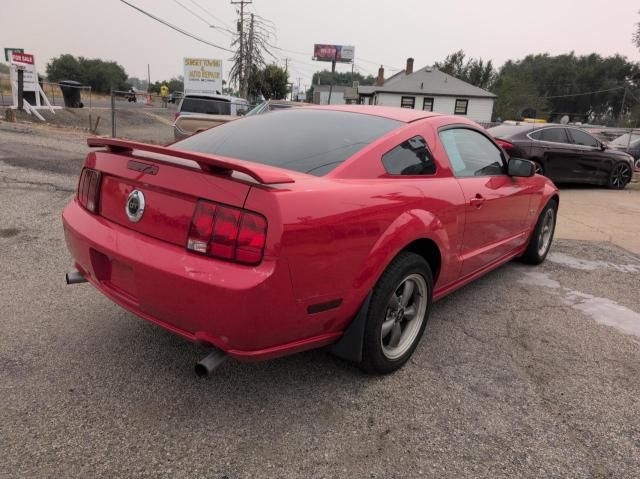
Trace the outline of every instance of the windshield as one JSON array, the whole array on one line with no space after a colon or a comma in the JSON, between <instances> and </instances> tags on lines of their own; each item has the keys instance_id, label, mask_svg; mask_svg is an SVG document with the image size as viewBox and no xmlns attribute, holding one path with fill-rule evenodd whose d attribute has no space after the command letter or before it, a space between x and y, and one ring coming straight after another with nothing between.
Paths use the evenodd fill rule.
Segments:
<instances>
[{"instance_id":1,"label":"windshield","mask_svg":"<svg viewBox=\"0 0 640 479\"><path fill-rule=\"evenodd\" d=\"M631 134L627 133L611 141L610 145L617 147L621 147L625 148L628 146L636 147L640 142L640 133L635 133Z\"/></svg>"},{"instance_id":2,"label":"windshield","mask_svg":"<svg viewBox=\"0 0 640 479\"><path fill-rule=\"evenodd\" d=\"M288 169L320 176L326 174L351 156L376 139L401 126L402 122L386 118L363 114L337 111L305 109L288 109L264 115L245 116L243 119L221 125L173 144L175 148L224 156Z\"/></svg>"}]
</instances>

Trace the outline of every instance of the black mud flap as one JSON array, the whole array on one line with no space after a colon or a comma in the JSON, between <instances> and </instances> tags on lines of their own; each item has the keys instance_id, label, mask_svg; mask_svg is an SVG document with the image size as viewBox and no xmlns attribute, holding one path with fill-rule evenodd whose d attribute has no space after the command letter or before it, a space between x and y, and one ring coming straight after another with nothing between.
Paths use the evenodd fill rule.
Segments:
<instances>
[{"instance_id":1,"label":"black mud flap","mask_svg":"<svg viewBox=\"0 0 640 479\"><path fill-rule=\"evenodd\" d=\"M368 311L372 295L372 292L369 292L364 301L357 314L347 328L339 341L331 346L327 347L327 351L341 358L359 363L362 361L363 347L363 340Z\"/></svg>"}]
</instances>

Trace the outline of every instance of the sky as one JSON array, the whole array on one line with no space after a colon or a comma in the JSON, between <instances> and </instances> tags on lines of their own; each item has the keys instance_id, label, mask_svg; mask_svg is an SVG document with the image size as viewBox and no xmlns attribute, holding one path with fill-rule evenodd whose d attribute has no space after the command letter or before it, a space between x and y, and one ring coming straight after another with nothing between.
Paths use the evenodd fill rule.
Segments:
<instances>
[{"instance_id":1,"label":"sky","mask_svg":"<svg viewBox=\"0 0 640 479\"><path fill-rule=\"evenodd\" d=\"M577 54L598 53L602 55L622 54L634 61L640 61L640 53L630 40L639 19L640 4L635 0L540 0L525 2L517 0L455 0L443 1L421 0L313 0L255 0L245 10L273 21L277 32L271 43L284 50L274 50L275 62L283 66L287 57L290 81L308 86L314 71L330 68L330 64L311 60L314 43L355 45L355 69L364 75L377 73L378 66L384 64L386 77L405 66L406 57L414 57L416 68L442 60L450 53L462 48L469 56L491 59L497 67L509 59L519 59L531 53L559 54L573 51ZM25 52L34 54L39 72L44 73L46 64L52 58L64 53L116 61L124 66L130 77L146 78L149 63L152 81L167 79L182 74L182 60L184 56L222 59L225 79L229 71L231 53L197 42L147 17L118 0L2 0L2 14L0 18L0 47L24 48ZM232 5L229 0L126 0L152 14L212 43L229 48L231 40L227 29L234 30L238 5ZM339 64L338 71L349 71L352 66ZM195 12L200 18L183 8L180 3Z\"/></svg>"}]
</instances>

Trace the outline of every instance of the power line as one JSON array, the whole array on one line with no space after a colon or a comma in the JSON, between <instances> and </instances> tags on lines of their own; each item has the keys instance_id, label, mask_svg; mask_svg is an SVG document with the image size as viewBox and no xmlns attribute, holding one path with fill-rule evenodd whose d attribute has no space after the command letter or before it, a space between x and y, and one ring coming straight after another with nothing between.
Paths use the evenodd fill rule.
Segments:
<instances>
[{"instance_id":1,"label":"power line","mask_svg":"<svg viewBox=\"0 0 640 479\"><path fill-rule=\"evenodd\" d=\"M180 28L163 20L148 12L132 4L125 0L119 0L123 3L153 19L178 32L195 40L213 47L232 53L235 53L229 49L213 43L203 39Z\"/></svg>"},{"instance_id":2,"label":"power line","mask_svg":"<svg viewBox=\"0 0 640 479\"><path fill-rule=\"evenodd\" d=\"M178 0L172 0L177 4L195 17L197 18L207 25L208 27L217 29L223 34L227 36L228 38L233 39L233 36L230 31L225 28L221 28L217 26L212 24L207 20L182 3Z\"/></svg>"},{"instance_id":3,"label":"power line","mask_svg":"<svg viewBox=\"0 0 640 479\"><path fill-rule=\"evenodd\" d=\"M217 17L211 13L197 2L194 0L188 0L206 14L215 20L220 22L223 25L229 29L233 27L225 21L218 17ZM226 31L230 31L232 30L228 30Z\"/></svg>"},{"instance_id":4,"label":"power line","mask_svg":"<svg viewBox=\"0 0 640 479\"><path fill-rule=\"evenodd\" d=\"M619 86L621 87L609 88L611 89L598 90L594 91L563 95L545 96L539 97L541 98L550 99L559 98L563 98L589 95L599 93L607 92L622 89L627 87L625 86Z\"/></svg>"}]
</instances>

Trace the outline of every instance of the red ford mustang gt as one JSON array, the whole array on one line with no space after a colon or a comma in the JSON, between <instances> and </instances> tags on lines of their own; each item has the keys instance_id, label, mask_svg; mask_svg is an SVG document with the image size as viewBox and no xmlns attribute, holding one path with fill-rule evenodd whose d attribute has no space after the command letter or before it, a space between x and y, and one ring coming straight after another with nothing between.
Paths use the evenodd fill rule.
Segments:
<instances>
[{"instance_id":1,"label":"red ford mustang gt","mask_svg":"<svg viewBox=\"0 0 640 479\"><path fill-rule=\"evenodd\" d=\"M88 155L79 182L77 195L63 210L65 238L78 270L67 274L68 283L87 281L122 307L185 338L210 347L213 352L195 368L204 375L228 356L243 360L260 360L326 346L337 355L356 361L369 372L388 373L400 368L413 353L425 328L432 302L515 257L536 265L544 260L552 242L559 199L556 187L543 176L535 175L532 162L507 157L480 126L464 118L406 109L354 106L300 108L245 118L206 131L166 147L106 138L89 138L89 146L105 147Z\"/></svg>"}]
</instances>

